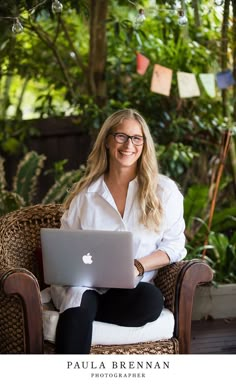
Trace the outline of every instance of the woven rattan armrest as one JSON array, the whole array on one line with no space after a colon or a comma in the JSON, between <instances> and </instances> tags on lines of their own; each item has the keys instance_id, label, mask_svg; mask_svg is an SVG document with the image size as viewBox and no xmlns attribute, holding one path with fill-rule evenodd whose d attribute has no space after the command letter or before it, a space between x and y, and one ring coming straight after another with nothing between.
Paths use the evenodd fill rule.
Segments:
<instances>
[{"instance_id":1,"label":"woven rattan armrest","mask_svg":"<svg viewBox=\"0 0 236 384\"><path fill-rule=\"evenodd\" d=\"M198 285L210 282L213 278L213 271L204 261L198 260L192 260L190 261L183 261L171 264L160 269L157 277L155 281L156 285L160 288L165 298L165 307L169 308L174 313L175 319L175 336L179 341L179 345L180 353L189 353L191 337L191 329L192 313L193 301L196 289Z\"/></svg>"},{"instance_id":2,"label":"woven rattan armrest","mask_svg":"<svg viewBox=\"0 0 236 384\"><path fill-rule=\"evenodd\" d=\"M0 318L0 324L2 335L5 335L5 340L1 340L0 349L1 353L26 353L35 354L42 353L43 349L43 337L42 314L42 309L39 284L37 280L31 272L23 268L0 268L0 291L1 299Z\"/></svg>"}]
</instances>

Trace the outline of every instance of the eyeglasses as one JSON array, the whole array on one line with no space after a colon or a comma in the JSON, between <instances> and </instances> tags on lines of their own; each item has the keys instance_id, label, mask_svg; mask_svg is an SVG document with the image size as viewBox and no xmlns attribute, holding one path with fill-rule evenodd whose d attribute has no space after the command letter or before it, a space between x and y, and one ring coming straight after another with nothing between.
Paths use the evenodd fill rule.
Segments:
<instances>
[{"instance_id":1,"label":"eyeglasses","mask_svg":"<svg viewBox=\"0 0 236 384\"><path fill-rule=\"evenodd\" d=\"M130 136L126 134L117 132L118 133L111 133L108 135L112 135L117 143L122 144L126 143L130 138L132 142L135 146L139 146L143 145L145 138L146 137L138 135Z\"/></svg>"}]
</instances>

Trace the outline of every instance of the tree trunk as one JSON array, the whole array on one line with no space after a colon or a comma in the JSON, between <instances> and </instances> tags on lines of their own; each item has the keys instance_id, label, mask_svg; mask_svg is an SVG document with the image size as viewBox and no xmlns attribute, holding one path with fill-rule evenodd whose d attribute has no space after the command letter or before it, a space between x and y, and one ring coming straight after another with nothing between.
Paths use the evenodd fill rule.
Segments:
<instances>
[{"instance_id":1,"label":"tree trunk","mask_svg":"<svg viewBox=\"0 0 236 384\"><path fill-rule=\"evenodd\" d=\"M108 0L90 0L90 49L89 58L88 81L88 85L89 93L93 96L95 101L99 107L103 107L106 103L107 98L106 75L107 44L106 37L106 22L108 6Z\"/></svg>"},{"instance_id":2,"label":"tree trunk","mask_svg":"<svg viewBox=\"0 0 236 384\"><path fill-rule=\"evenodd\" d=\"M226 131L223 143L227 142L229 140L229 151L232 170L233 182L235 192L236 190L236 157L235 144L232 136L231 138L226 137L232 135L231 130L232 118L230 110L230 102L228 99L228 90L223 88L222 93L223 116L227 117L229 126L228 131ZM221 56L221 65L222 71L226 70L228 66L228 28L229 20L230 6L231 0L225 0L224 7L224 12L222 28L222 33ZM234 70L233 68L234 77L235 79L236 69L235 71L236 49L235 45L236 33L236 25L235 21L236 11L236 7L235 0L232 0L233 10L233 42L232 46L233 54L233 62ZM233 116L233 120L236 121L236 107L234 102ZM235 101L236 93L236 87L234 84L233 95Z\"/></svg>"},{"instance_id":3,"label":"tree trunk","mask_svg":"<svg viewBox=\"0 0 236 384\"><path fill-rule=\"evenodd\" d=\"M230 0L225 0L224 6L224 10L222 28L222 33L221 40L222 38L221 47L221 67L222 71L226 70L227 68L228 62L227 58L228 50L228 26L229 18ZM229 114L227 95L227 89L223 89L222 92L222 97L223 115L229 117L228 112Z\"/></svg>"},{"instance_id":4,"label":"tree trunk","mask_svg":"<svg viewBox=\"0 0 236 384\"><path fill-rule=\"evenodd\" d=\"M229 20L230 6L231 0L225 0L224 7L224 12L222 28L222 33L221 56L221 65L222 71L226 70L228 65L228 26ZM227 117L229 126L228 131L225 132L225 138L224 142L228 141L226 137L232 135L231 131L232 117L230 110L230 102L228 99L228 90L223 88L222 93L223 116ZM229 150L232 172L234 189L236 192L236 156L235 145L233 137L229 140ZM233 54L233 62L234 70L233 68L234 78L236 73L235 69L236 51L235 45L236 31L235 23L236 9L235 0L232 0L233 10L233 42L232 46ZM236 121L236 107L234 102L233 116L233 120ZM234 84L233 95L235 101L236 93L236 87Z\"/></svg>"},{"instance_id":5,"label":"tree trunk","mask_svg":"<svg viewBox=\"0 0 236 384\"><path fill-rule=\"evenodd\" d=\"M192 0L192 6L194 10L194 16L195 26L196 28L200 27L201 23L199 12L199 0Z\"/></svg>"},{"instance_id":6,"label":"tree trunk","mask_svg":"<svg viewBox=\"0 0 236 384\"><path fill-rule=\"evenodd\" d=\"M233 71L234 79L236 79L236 4L235 0L232 0L233 14L233 48L232 46L233 54ZM236 82L233 87L233 93L234 107L233 114L234 118L234 122L236 122Z\"/></svg>"},{"instance_id":7,"label":"tree trunk","mask_svg":"<svg viewBox=\"0 0 236 384\"><path fill-rule=\"evenodd\" d=\"M236 4L235 0L232 0L233 14L233 42L232 46L233 56L233 76L235 80L236 78ZM234 135L231 139L230 152L232 169L233 173L234 181L234 188L236 194L236 155L235 140ZM236 121L236 82L233 87L233 118L234 124Z\"/></svg>"}]
</instances>

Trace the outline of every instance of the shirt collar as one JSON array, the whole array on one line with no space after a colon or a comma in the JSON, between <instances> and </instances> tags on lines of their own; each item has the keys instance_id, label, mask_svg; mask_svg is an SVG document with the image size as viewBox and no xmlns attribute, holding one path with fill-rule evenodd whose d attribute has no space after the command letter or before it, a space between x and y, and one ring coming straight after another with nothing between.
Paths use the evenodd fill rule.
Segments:
<instances>
[{"instance_id":1,"label":"shirt collar","mask_svg":"<svg viewBox=\"0 0 236 384\"><path fill-rule=\"evenodd\" d=\"M105 190L105 188L104 175L101 175L97 180L91 183L87 190L87 192L92 193L96 192L102 194Z\"/></svg>"},{"instance_id":2,"label":"shirt collar","mask_svg":"<svg viewBox=\"0 0 236 384\"><path fill-rule=\"evenodd\" d=\"M104 179L104 175L101 175L96 181L92 182L90 186L88 187L87 191L90 192L96 192L101 194L105 192L107 188ZM138 180L137 175L129 184L129 186L131 186L138 183Z\"/></svg>"}]
</instances>

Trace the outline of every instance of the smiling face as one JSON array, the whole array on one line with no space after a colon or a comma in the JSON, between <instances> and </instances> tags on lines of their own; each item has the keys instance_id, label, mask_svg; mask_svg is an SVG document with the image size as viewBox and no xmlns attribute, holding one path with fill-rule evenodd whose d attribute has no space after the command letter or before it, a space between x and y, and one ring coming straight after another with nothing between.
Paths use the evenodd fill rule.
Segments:
<instances>
[{"instance_id":1,"label":"smiling face","mask_svg":"<svg viewBox=\"0 0 236 384\"><path fill-rule=\"evenodd\" d=\"M107 139L106 146L108 150L110 170L113 167L123 168L127 168L131 169L135 171L137 166L137 162L142 153L143 145L137 145L139 146L133 144L131 139L121 144L116 141L114 135L108 135ZM112 130L112 133L123 133L129 136L144 136L140 124L134 119L124 119L116 128Z\"/></svg>"}]
</instances>

